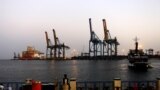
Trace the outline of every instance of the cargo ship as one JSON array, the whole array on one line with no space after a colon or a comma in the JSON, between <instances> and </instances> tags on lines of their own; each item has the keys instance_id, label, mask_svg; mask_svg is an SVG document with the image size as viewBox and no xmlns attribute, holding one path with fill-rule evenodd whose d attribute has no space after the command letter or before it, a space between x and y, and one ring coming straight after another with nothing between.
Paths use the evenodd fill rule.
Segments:
<instances>
[{"instance_id":1,"label":"cargo ship","mask_svg":"<svg viewBox=\"0 0 160 90\"><path fill-rule=\"evenodd\" d=\"M128 54L128 58L129 62L130 63L129 68L131 68L135 70L147 70L149 66L148 61L148 57L143 51L143 49L138 49L138 40L136 36L135 41L135 49L130 49Z\"/></svg>"},{"instance_id":2,"label":"cargo ship","mask_svg":"<svg viewBox=\"0 0 160 90\"><path fill-rule=\"evenodd\" d=\"M20 57L17 58L20 60L37 60L44 59L44 53L41 52L35 49L34 47L28 46L26 51L22 51L22 53Z\"/></svg>"}]
</instances>

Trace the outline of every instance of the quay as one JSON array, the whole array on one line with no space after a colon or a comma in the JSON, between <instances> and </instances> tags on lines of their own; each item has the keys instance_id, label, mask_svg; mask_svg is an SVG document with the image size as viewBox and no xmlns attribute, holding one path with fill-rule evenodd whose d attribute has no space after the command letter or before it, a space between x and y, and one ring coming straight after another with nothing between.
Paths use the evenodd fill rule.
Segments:
<instances>
[{"instance_id":1,"label":"quay","mask_svg":"<svg viewBox=\"0 0 160 90\"><path fill-rule=\"evenodd\" d=\"M27 82L0 82L0 90L160 90L160 78L155 79L157 80L149 81L122 81L121 79L117 78L113 79L113 81L83 81L77 82L76 79L67 79L63 78L63 81L45 82L35 81L34 83L30 84ZM68 80L70 81L67 81Z\"/></svg>"}]
</instances>

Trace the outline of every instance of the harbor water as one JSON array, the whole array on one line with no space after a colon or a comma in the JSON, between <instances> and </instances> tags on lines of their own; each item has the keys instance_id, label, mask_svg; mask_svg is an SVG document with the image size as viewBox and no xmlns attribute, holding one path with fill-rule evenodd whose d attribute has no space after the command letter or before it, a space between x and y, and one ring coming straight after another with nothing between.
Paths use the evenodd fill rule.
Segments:
<instances>
[{"instance_id":1,"label":"harbor water","mask_svg":"<svg viewBox=\"0 0 160 90\"><path fill-rule=\"evenodd\" d=\"M150 59L149 62L153 68L148 69L148 71L140 72L135 71L131 70L128 68L128 64L129 64L127 59L122 59L124 60L70 60L64 61L60 60L60 61L42 61L36 60L31 61L15 60L0 60L0 81L3 82L22 82L29 78L32 79L39 80L45 82L53 82L55 79L62 80L64 74L67 74L69 78L76 78L78 82L79 81L111 81L115 78L121 78L121 80L128 81L135 81L152 80L156 80L156 78L160 77L160 60L158 59Z\"/></svg>"}]
</instances>

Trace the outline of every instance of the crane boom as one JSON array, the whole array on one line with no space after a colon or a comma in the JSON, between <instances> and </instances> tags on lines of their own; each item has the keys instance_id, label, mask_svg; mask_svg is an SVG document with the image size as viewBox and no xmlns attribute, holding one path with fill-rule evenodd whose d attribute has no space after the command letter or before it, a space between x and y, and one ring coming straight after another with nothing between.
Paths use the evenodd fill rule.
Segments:
<instances>
[{"instance_id":1,"label":"crane boom","mask_svg":"<svg viewBox=\"0 0 160 90\"><path fill-rule=\"evenodd\" d=\"M55 45L54 52L54 56L56 59L57 55L57 38L55 30L53 28L53 34Z\"/></svg>"},{"instance_id":2,"label":"crane boom","mask_svg":"<svg viewBox=\"0 0 160 90\"><path fill-rule=\"evenodd\" d=\"M45 32L46 39L47 47L49 47L49 41L48 34L49 33Z\"/></svg>"},{"instance_id":3,"label":"crane boom","mask_svg":"<svg viewBox=\"0 0 160 90\"><path fill-rule=\"evenodd\" d=\"M55 44L56 47L57 45L57 38L55 30L53 28L53 33Z\"/></svg>"},{"instance_id":4,"label":"crane boom","mask_svg":"<svg viewBox=\"0 0 160 90\"><path fill-rule=\"evenodd\" d=\"M89 40L93 40L93 34L92 25L91 18L89 18L89 22L90 30L91 39Z\"/></svg>"},{"instance_id":5,"label":"crane boom","mask_svg":"<svg viewBox=\"0 0 160 90\"><path fill-rule=\"evenodd\" d=\"M101 20L103 21L104 33L104 39L106 42L109 38L109 34L108 36L109 30L107 30L107 27L105 19Z\"/></svg>"}]
</instances>

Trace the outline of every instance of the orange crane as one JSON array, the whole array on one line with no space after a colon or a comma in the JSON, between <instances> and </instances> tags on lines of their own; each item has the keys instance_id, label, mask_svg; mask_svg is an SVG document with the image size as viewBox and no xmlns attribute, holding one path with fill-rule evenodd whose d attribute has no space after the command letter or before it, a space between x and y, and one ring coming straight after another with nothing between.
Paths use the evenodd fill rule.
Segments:
<instances>
[{"instance_id":1,"label":"orange crane","mask_svg":"<svg viewBox=\"0 0 160 90\"><path fill-rule=\"evenodd\" d=\"M106 42L109 38L109 30L107 29L107 25L105 19L101 20L103 21L104 33L104 39Z\"/></svg>"},{"instance_id":2,"label":"orange crane","mask_svg":"<svg viewBox=\"0 0 160 90\"><path fill-rule=\"evenodd\" d=\"M106 20L104 19L102 19L103 23L104 30L104 34L103 47L103 56L106 52L108 56L112 56L113 55L117 56L117 46L119 45L119 41L118 43L116 36L114 39L112 39L108 29L107 28Z\"/></svg>"}]
</instances>

